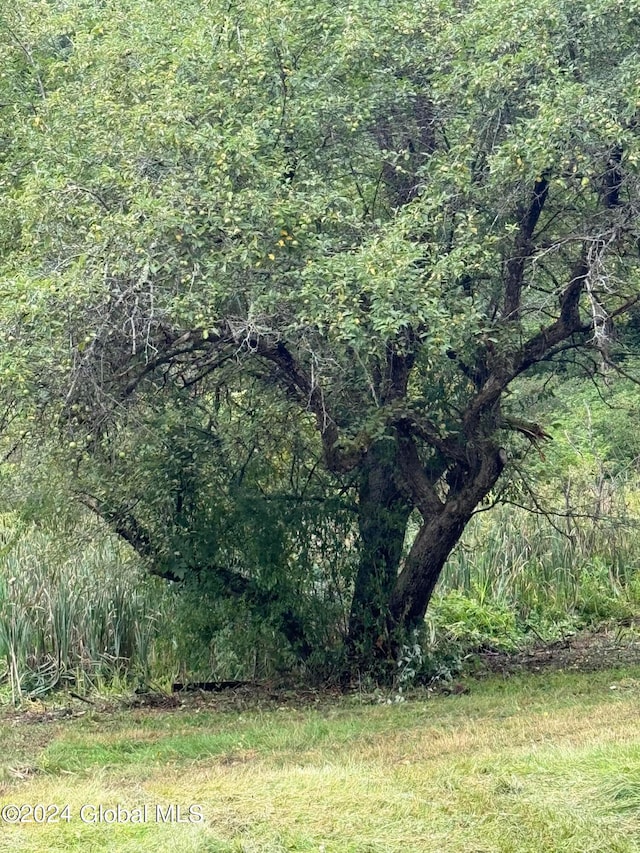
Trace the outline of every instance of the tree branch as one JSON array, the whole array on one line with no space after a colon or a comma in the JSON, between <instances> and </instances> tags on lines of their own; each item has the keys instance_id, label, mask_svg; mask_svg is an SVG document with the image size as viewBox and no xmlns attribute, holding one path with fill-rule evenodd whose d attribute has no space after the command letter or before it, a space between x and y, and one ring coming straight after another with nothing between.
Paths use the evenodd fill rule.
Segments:
<instances>
[{"instance_id":1,"label":"tree branch","mask_svg":"<svg viewBox=\"0 0 640 853\"><path fill-rule=\"evenodd\" d=\"M421 514L425 520L442 512L444 505L438 496L432 482L426 473L418 454L413 435L411 433L409 425L406 421L398 427L398 440L399 452L398 457L403 478L410 493ZM443 465L443 474L446 467Z\"/></svg>"},{"instance_id":2,"label":"tree branch","mask_svg":"<svg viewBox=\"0 0 640 853\"><path fill-rule=\"evenodd\" d=\"M504 416L504 426L509 429L519 432L525 436L535 447L542 441L551 440L552 437L538 424L510 416Z\"/></svg>"},{"instance_id":3,"label":"tree branch","mask_svg":"<svg viewBox=\"0 0 640 853\"><path fill-rule=\"evenodd\" d=\"M580 318L579 309L580 298L590 269L583 253L574 267L570 281L560 297L560 316L555 322L544 328L536 335L529 339L521 349L514 362L513 378L523 372L529 367L538 362L553 348L577 332L588 332L592 324L583 324Z\"/></svg>"},{"instance_id":4,"label":"tree branch","mask_svg":"<svg viewBox=\"0 0 640 853\"><path fill-rule=\"evenodd\" d=\"M328 410L322 389L319 384L313 382L283 341L270 341L264 337L257 337L252 343L257 354L278 367L288 391L308 408L315 417L316 426L321 437L326 462L331 471L338 473L345 473L355 467L361 458L364 448L359 447L357 441L353 442L350 451L340 447L338 426Z\"/></svg>"},{"instance_id":5,"label":"tree branch","mask_svg":"<svg viewBox=\"0 0 640 853\"><path fill-rule=\"evenodd\" d=\"M579 308L580 297L589 273L589 269L584 252L574 267L570 281L560 296L560 313L557 319L528 340L510 360L504 359L491 373L482 387L471 401L464 414L463 419L464 431L468 441L477 430L483 413L494 407L511 381L530 367L544 359L549 352L577 332L588 332L592 324L583 324L580 317Z\"/></svg>"},{"instance_id":6,"label":"tree branch","mask_svg":"<svg viewBox=\"0 0 640 853\"><path fill-rule=\"evenodd\" d=\"M518 234L515 242L513 254L507 263L505 287L505 296L503 316L507 320L518 320L520 315L520 306L525 264L532 254L533 250L533 234L547 198L549 185L545 177L535 182L532 198L527 209L521 213Z\"/></svg>"},{"instance_id":7,"label":"tree branch","mask_svg":"<svg viewBox=\"0 0 640 853\"><path fill-rule=\"evenodd\" d=\"M156 555L156 551L152 544L150 535L128 510L114 508L106 502L86 492L79 491L75 493L78 500L106 523L112 531L125 541L141 556L146 559L153 559ZM172 576L167 579L178 580L176 576Z\"/></svg>"}]
</instances>

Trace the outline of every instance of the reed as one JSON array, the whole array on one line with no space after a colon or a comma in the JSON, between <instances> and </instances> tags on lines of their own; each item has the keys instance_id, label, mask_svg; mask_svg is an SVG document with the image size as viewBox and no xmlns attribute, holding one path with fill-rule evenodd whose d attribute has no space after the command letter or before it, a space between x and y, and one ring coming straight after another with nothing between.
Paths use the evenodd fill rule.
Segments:
<instances>
[{"instance_id":1,"label":"reed","mask_svg":"<svg viewBox=\"0 0 640 853\"><path fill-rule=\"evenodd\" d=\"M640 602L640 541L638 537L638 521L622 510L597 518L548 518L510 506L501 506L488 513L477 514L445 567L439 590L443 595L452 590L462 591L482 603L491 601L510 606L523 621L533 614L544 614L549 618L560 618L571 614L594 620L630 615L636 611Z\"/></svg>"},{"instance_id":2,"label":"reed","mask_svg":"<svg viewBox=\"0 0 640 853\"><path fill-rule=\"evenodd\" d=\"M34 527L24 530L17 540L11 536L11 520L0 519L0 541L12 540L0 553L0 677L9 682L13 702L18 702L25 693L35 697L57 686L74 685L78 690L128 677L149 678L156 663L155 647L163 620L170 608L170 593L162 584L144 576L113 539L103 535L65 554L54 536Z\"/></svg>"}]
</instances>

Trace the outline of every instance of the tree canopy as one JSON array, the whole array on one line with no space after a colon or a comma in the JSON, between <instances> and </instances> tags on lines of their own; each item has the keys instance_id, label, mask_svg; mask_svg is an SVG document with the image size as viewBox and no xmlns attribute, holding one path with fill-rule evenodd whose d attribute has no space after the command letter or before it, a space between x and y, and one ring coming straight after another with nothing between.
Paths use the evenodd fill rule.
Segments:
<instances>
[{"instance_id":1,"label":"tree canopy","mask_svg":"<svg viewBox=\"0 0 640 853\"><path fill-rule=\"evenodd\" d=\"M640 3L506 0L330 3L181 2L18 2L0 18L0 258L3 395L62 425L82 499L166 572L207 571L234 594L256 579L261 598L273 583L257 570L277 527L272 508L259 513L260 525L240 527L239 544L256 543L255 557L238 561L223 549L177 547L166 530L181 531L181 541L219 542L240 494L291 497L298 508L311 498L326 507L324 535L356 536L359 564L354 578L344 575L352 598L348 636L352 659L393 658L400 637L420 624L442 568L470 518L526 444L547 437L511 393L521 377L565 369L567 364L612 364L614 331L639 301ZM301 554L291 530L312 530L288 513L281 523L290 567ZM417 512L421 521L413 541L405 541L409 517ZM340 527L338 513L351 512L355 531ZM192 503L184 501L184 479L190 478Z\"/></svg>"}]
</instances>

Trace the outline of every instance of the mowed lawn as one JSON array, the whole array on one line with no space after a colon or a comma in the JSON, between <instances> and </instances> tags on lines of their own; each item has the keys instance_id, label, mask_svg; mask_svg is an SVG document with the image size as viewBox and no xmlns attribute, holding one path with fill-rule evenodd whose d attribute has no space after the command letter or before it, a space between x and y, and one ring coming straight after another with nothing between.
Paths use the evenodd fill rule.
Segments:
<instances>
[{"instance_id":1,"label":"mowed lawn","mask_svg":"<svg viewBox=\"0 0 640 853\"><path fill-rule=\"evenodd\" d=\"M89 711L82 717L34 722L11 713L0 714L0 807L22 806L69 806L60 822L0 826L0 851L151 851L155 853L190 851L273 853L284 851L339 853L533 851L640 851L640 668L591 673L553 673L470 681L470 694L420 697L402 703L376 704L353 697L311 708L284 707L238 712L208 709L134 710L103 713ZM120 805L120 823L111 821Z\"/></svg>"}]
</instances>

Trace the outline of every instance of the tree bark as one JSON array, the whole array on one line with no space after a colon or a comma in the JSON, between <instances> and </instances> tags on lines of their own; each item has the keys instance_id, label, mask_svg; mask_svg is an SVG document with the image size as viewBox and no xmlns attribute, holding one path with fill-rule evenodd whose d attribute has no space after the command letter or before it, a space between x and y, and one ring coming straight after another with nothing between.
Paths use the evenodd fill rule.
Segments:
<instances>
[{"instance_id":1,"label":"tree bark","mask_svg":"<svg viewBox=\"0 0 640 853\"><path fill-rule=\"evenodd\" d=\"M475 509L496 483L506 463L506 454L502 448L489 446L484 448L479 458L479 465L474 473L470 472L467 480L450 493L440 512L426 518L415 539L402 571L398 577L389 601L389 634L393 643L421 624L440 575L451 552L459 540Z\"/></svg>"},{"instance_id":2,"label":"tree bark","mask_svg":"<svg viewBox=\"0 0 640 853\"><path fill-rule=\"evenodd\" d=\"M388 620L388 606L398 575L407 524L412 506L396 481L398 448L395 440L380 440L369 449L363 463L359 485L358 518L361 550L350 613L348 639L349 657L362 668L372 665L383 656L387 646L386 631Z\"/></svg>"},{"instance_id":3,"label":"tree bark","mask_svg":"<svg viewBox=\"0 0 640 853\"><path fill-rule=\"evenodd\" d=\"M406 635L412 630L418 628L425 615L427 607L447 559L460 538L472 514L446 511L443 515L422 524L407 558L406 565L398 578L389 603L390 627L388 632L393 644L400 639L400 634Z\"/></svg>"}]
</instances>

